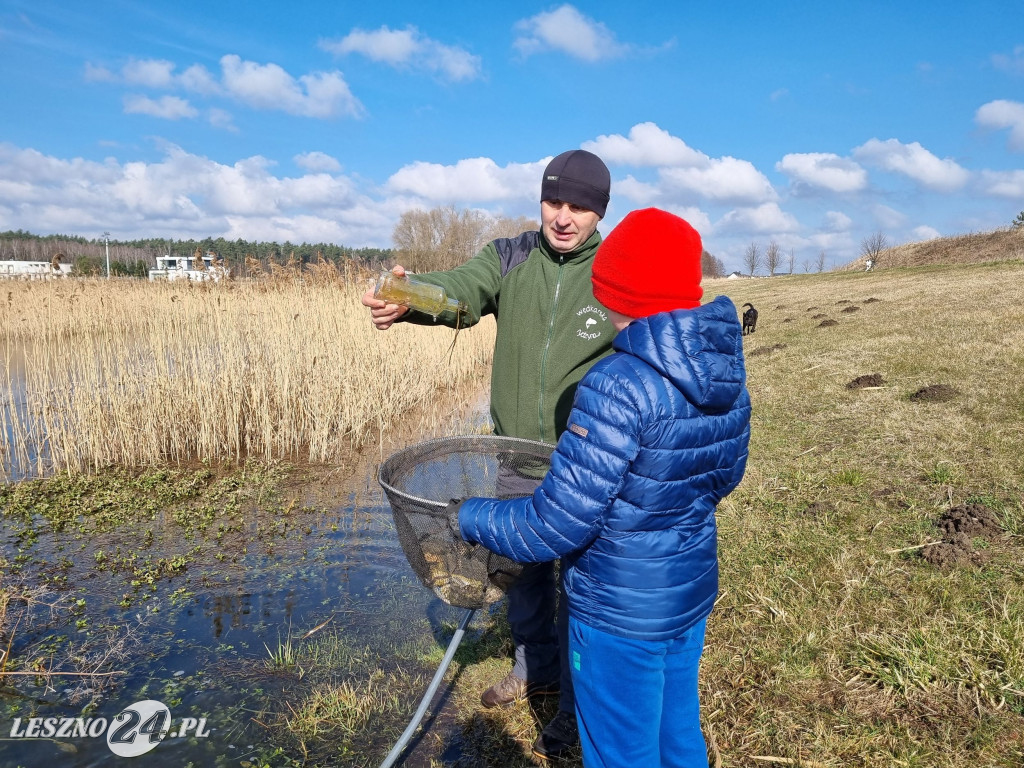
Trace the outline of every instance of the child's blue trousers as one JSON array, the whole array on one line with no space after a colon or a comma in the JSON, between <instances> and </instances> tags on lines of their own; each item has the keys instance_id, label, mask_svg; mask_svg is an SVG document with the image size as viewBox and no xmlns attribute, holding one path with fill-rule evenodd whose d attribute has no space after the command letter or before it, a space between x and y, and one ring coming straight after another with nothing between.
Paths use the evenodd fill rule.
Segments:
<instances>
[{"instance_id":1,"label":"child's blue trousers","mask_svg":"<svg viewBox=\"0 0 1024 768\"><path fill-rule=\"evenodd\" d=\"M699 722L698 671L704 643L706 619L702 620L681 637L672 640L650 641L626 638L599 631L570 617L569 628L569 659L575 691L575 704L585 768L708 768L707 752Z\"/></svg>"}]
</instances>

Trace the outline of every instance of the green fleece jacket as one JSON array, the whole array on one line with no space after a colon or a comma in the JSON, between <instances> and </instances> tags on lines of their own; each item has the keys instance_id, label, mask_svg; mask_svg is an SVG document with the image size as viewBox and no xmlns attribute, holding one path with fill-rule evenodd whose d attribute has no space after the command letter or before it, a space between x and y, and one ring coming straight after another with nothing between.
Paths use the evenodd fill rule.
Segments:
<instances>
[{"instance_id":1,"label":"green fleece jacket","mask_svg":"<svg viewBox=\"0 0 1024 768\"><path fill-rule=\"evenodd\" d=\"M465 327L476 324L484 315L494 314L497 326L491 381L491 413L496 434L555 443L565 428L578 382L593 363L610 353L615 331L606 311L592 296L591 266L602 237L597 231L575 251L564 254L552 250L541 233L535 231L493 241L465 264L449 271L424 273L417 276L445 288L448 296L463 302L468 310L461 323ZM455 313L446 313L436 320L429 316L412 310L403 318L418 324L442 323L455 328Z\"/></svg>"}]
</instances>

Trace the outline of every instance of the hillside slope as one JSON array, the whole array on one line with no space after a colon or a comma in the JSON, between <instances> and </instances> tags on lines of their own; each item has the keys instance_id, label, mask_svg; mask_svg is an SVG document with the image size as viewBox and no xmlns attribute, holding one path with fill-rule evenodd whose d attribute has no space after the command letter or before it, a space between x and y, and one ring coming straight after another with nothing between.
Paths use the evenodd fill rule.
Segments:
<instances>
[{"instance_id":1,"label":"hillside slope","mask_svg":"<svg viewBox=\"0 0 1024 768\"><path fill-rule=\"evenodd\" d=\"M989 232L966 234L901 245L883 251L877 259L875 269L920 266L938 264L960 264L1010 260L1024 260L1024 227L999 229ZM866 258L862 256L848 264L838 267L834 271L864 270Z\"/></svg>"}]
</instances>

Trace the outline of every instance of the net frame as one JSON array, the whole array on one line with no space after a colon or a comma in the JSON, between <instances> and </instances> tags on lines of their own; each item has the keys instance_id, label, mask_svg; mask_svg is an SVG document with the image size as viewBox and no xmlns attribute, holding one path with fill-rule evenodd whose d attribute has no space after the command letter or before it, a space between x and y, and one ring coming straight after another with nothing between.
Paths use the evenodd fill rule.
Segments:
<instances>
[{"instance_id":1,"label":"net frame","mask_svg":"<svg viewBox=\"0 0 1024 768\"><path fill-rule=\"evenodd\" d=\"M389 456L379 467L378 480L388 500L402 549L411 568L423 584L449 605L468 608L481 608L498 600L520 575L524 566L478 545L467 544L449 528L447 510L450 501L474 497L514 498L532 494L549 467L554 445L534 440L494 435L464 435L433 439L412 445Z\"/></svg>"}]
</instances>

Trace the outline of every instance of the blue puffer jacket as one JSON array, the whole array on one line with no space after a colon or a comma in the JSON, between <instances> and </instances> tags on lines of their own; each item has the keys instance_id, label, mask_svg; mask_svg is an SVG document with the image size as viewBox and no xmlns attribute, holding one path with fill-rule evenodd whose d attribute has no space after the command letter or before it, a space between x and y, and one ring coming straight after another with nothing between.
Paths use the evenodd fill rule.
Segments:
<instances>
[{"instance_id":1,"label":"blue puffer jacket","mask_svg":"<svg viewBox=\"0 0 1024 768\"><path fill-rule=\"evenodd\" d=\"M614 338L614 354L595 364L580 383L567 429L559 440L548 474L532 497L504 501L476 498L464 501L458 518L463 538L522 562L548 561L563 556L570 615L582 622L607 633L647 640L663 640L679 636L711 611L718 589L715 507L741 481L746 465L750 428L750 401L746 388L741 328L733 302L723 296L695 309L662 313L634 321Z\"/></svg>"}]
</instances>

